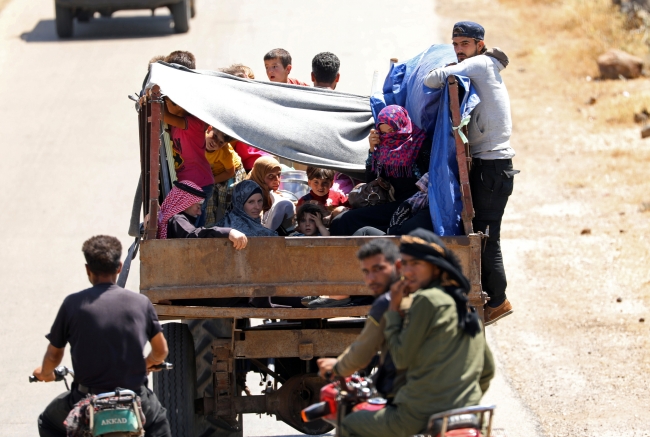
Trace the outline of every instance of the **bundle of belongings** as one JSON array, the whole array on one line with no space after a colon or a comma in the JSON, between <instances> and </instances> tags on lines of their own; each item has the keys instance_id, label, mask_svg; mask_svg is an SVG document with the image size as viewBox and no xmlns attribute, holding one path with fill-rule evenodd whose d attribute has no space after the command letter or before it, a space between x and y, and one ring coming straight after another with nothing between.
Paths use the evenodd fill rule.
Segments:
<instances>
[{"instance_id":1,"label":"bundle of belongings","mask_svg":"<svg viewBox=\"0 0 650 437\"><path fill-rule=\"evenodd\" d=\"M137 396L118 394L119 388L115 396L98 395L89 395L76 403L64 422L67 437L91 437L101 435L112 435L112 433L132 437L144 437L144 426L146 419L141 407L141 398Z\"/></svg>"}]
</instances>

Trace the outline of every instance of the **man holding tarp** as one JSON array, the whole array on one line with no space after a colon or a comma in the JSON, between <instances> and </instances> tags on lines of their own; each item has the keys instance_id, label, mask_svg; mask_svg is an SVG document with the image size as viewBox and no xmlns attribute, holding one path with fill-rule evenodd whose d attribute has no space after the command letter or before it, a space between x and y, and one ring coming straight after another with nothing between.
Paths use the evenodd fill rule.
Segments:
<instances>
[{"instance_id":1,"label":"man holding tarp","mask_svg":"<svg viewBox=\"0 0 650 437\"><path fill-rule=\"evenodd\" d=\"M476 23L466 21L454 24L452 40L458 63L432 70L423 81L428 88L443 88L449 75L462 76L469 78L481 101L473 110L469 121L468 138L472 160L472 168L470 174L470 184L475 214L473 222L474 231L485 232L489 226L489 237L482 255L482 284L490 299L486 307L484 324L488 325L512 313L512 307L505 294L507 284L500 246L500 227L507 201L513 190L513 178L519 171L512 168L512 158L516 154L510 145L512 125L508 93L500 73L508 64L508 57L498 49L487 50L484 41L484 28Z\"/></svg>"}]
</instances>

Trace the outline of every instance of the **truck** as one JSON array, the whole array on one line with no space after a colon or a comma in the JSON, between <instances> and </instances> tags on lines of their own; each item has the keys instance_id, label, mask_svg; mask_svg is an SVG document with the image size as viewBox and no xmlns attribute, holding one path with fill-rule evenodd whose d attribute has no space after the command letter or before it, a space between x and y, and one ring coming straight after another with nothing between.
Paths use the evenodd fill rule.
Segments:
<instances>
[{"instance_id":1,"label":"truck","mask_svg":"<svg viewBox=\"0 0 650 437\"><path fill-rule=\"evenodd\" d=\"M169 9L174 23L174 29L176 33L187 33L190 26L190 18L194 18L196 12L195 5L195 0L55 0L55 17L56 31L59 38L68 38L73 35L75 18L80 22L89 22L97 12L104 18L110 18L114 12L122 10L152 10L152 15L157 8L164 7Z\"/></svg>"},{"instance_id":2,"label":"truck","mask_svg":"<svg viewBox=\"0 0 650 437\"><path fill-rule=\"evenodd\" d=\"M167 407L173 436L242 436L242 414L270 414L303 433L313 435L326 433L333 427L325 421L303 422L300 415L302 409L318 401L320 388L326 383L317 374L316 360L320 357L337 357L354 340L361 330L370 306L354 306L335 308L265 308L220 306L220 298L369 294L355 265L357 249L372 238L388 238L399 245L399 237L250 237L247 248L237 252L226 239L157 239L157 220L149 220L129 251L128 264L139 250L140 270L140 292L150 299L160 319L170 321L162 326L169 345L169 361L174 363L174 370L154 374L153 387L162 404ZM157 218L158 208L171 185L173 162L169 157L169 139L163 124L163 97L169 95L196 116L235 137L288 159L296 160L296 154L282 153L289 149L273 145L267 129L249 123L234 115L235 107L227 107L239 90L255 88L254 95L265 94L263 87L274 87L268 93L268 99L285 102L302 98L322 104L320 97L367 102L367 96L341 96L336 92L251 81L217 73L199 73L175 70L170 66L153 64L147 99L139 111L141 167L141 193L143 214ZM485 236L472 230L473 211L468 176L470 163L467 146L456 128L454 135L463 205L462 222L465 235L443 237L444 242L458 257L471 284L470 301L482 318L486 296L481 287L481 247ZM461 124L458 80L449 77L450 117L455 127ZM261 394L253 395L246 385L257 372L264 386ZM227 83L211 98L206 96L208 83ZM370 119L358 133L357 139L366 138L373 123L369 108ZM356 147L367 154L367 145L353 142L343 147ZM193 94L192 82L201 82L202 95ZM304 157L303 164L322 164L317 157ZM322 150L325 155L339 152ZM207 108L216 101L214 109Z\"/></svg>"}]
</instances>

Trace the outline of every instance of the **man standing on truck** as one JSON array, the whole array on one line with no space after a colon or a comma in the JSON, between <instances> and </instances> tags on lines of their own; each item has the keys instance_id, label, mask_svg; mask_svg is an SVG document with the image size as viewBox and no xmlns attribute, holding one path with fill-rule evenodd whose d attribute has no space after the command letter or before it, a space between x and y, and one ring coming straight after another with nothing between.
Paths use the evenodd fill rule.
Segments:
<instances>
[{"instance_id":1,"label":"man standing on truck","mask_svg":"<svg viewBox=\"0 0 650 437\"><path fill-rule=\"evenodd\" d=\"M340 432L344 437L405 437L425 431L430 415L457 408L478 405L494 374L494 362L475 310L468 307L469 282L462 273L460 263L439 237L429 231L419 228L401 237L400 246L403 279L391 285L389 308L384 315L385 323L384 334L389 352L396 369L405 372L405 382L398 390L391 405L377 411L355 411L343 419ZM401 303L410 300L407 310Z\"/></svg>"},{"instance_id":2,"label":"man standing on truck","mask_svg":"<svg viewBox=\"0 0 650 437\"><path fill-rule=\"evenodd\" d=\"M509 96L500 73L508 64L508 57L497 48L487 50L484 40L485 29L477 23L465 21L456 23L453 28L452 40L458 63L432 70L424 80L424 84L431 88L443 88L449 75L465 76L470 79L481 101L471 113L468 138L472 160L470 175L470 185L475 215L473 222L474 232L485 232L489 227L489 236L481 258L482 284L489 297L485 310L485 326L490 324L514 312L506 296L507 282L500 245L500 231L502 219L508 199L513 191L513 178L519 171L513 169L512 162L515 152L510 145L512 126Z\"/></svg>"},{"instance_id":3,"label":"man standing on truck","mask_svg":"<svg viewBox=\"0 0 650 437\"><path fill-rule=\"evenodd\" d=\"M323 52L316 54L312 61L312 68L311 79L315 88L319 88L335 90L340 78L340 60L336 55L330 52Z\"/></svg>"},{"instance_id":4,"label":"man standing on truck","mask_svg":"<svg viewBox=\"0 0 650 437\"><path fill-rule=\"evenodd\" d=\"M389 399L394 391L395 370L391 360L386 358L386 352L384 335L385 321L383 317L390 303L390 286L398 280L401 266L400 254L396 245L388 239L375 239L361 247L357 255L366 284L376 298L372 306L361 333L353 343L337 358L322 358L318 360L319 375L325 379L328 372L335 376L341 376L346 377L368 366L378 352L382 351L379 376L375 381L378 391Z\"/></svg>"},{"instance_id":5,"label":"man standing on truck","mask_svg":"<svg viewBox=\"0 0 650 437\"><path fill-rule=\"evenodd\" d=\"M88 395L114 391L117 387L132 390L141 398L142 409L146 419L144 429L147 437L170 437L171 433L165 410L153 392L147 388L147 373L166 358L168 351L167 344L153 306L146 296L126 290L116 285L116 279L122 268L121 258L122 246L115 237L101 235L90 238L81 246L86 260L86 272L93 287L65 297L48 336L49 344L41 366L34 370L33 374L39 381L50 382L55 380L54 370L62 361L66 344L70 344L75 377L71 390L56 397L38 418L39 436L44 437L66 437L66 429L63 422L76 403ZM151 351L147 357L143 357L143 349L147 341L151 344Z\"/></svg>"}]
</instances>

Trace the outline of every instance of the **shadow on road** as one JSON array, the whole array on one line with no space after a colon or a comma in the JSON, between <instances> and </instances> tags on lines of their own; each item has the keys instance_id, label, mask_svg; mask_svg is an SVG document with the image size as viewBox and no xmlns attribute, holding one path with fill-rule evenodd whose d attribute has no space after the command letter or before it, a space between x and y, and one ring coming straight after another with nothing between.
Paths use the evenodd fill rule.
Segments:
<instances>
[{"instance_id":1,"label":"shadow on road","mask_svg":"<svg viewBox=\"0 0 650 437\"><path fill-rule=\"evenodd\" d=\"M60 42L94 40L127 39L138 38L161 37L174 35L174 31L171 16L165 15L161 16L143 16L129 17L95 18L87 22L74 21L74 32L72 38L61 39L57 36L55 28L55 21L51 19L40 20L32 30L21 34L21 39L26 42Z\"/></svg>"}]
</instances>

